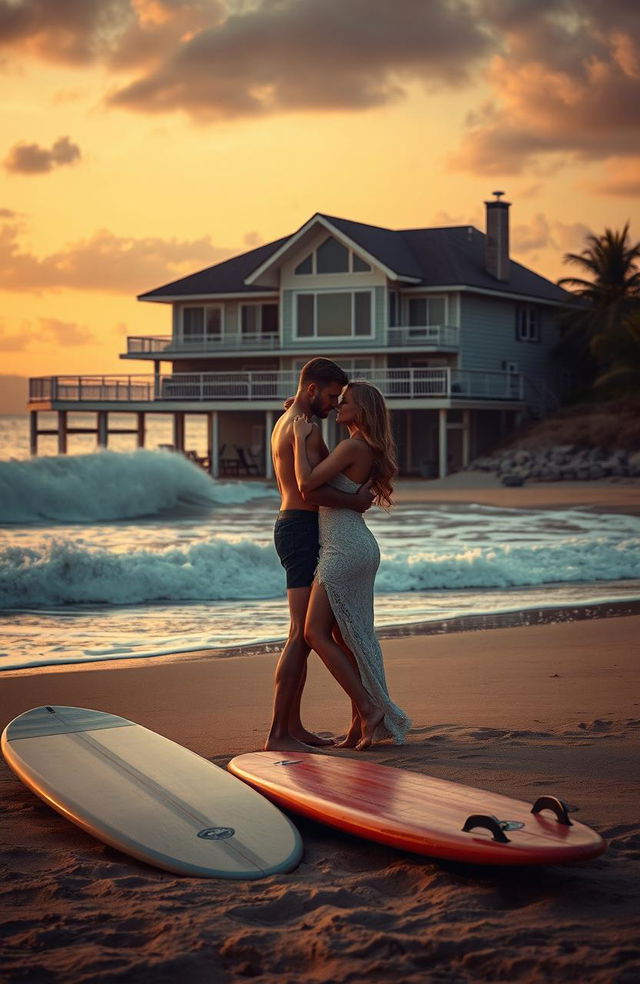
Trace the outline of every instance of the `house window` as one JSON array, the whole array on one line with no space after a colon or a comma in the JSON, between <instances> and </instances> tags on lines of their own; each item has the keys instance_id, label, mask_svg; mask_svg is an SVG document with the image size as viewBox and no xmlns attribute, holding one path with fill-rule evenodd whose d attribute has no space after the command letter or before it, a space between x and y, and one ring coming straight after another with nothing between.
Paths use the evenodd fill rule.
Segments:
<instances>
[{"instance_id":1,"label":"house window","mask_svg":"<svg viewBox=\"0 0 640 984\"><path fill-rule=\"evenodd\" d=\"M352 266L353 272L367 272L371 271L371 266L359 256L355 252L352 255Z\"/></svg>"},{"instance_id":2,"label":"house window","mask_svg":"<svg viewBox=\"0 0 640 984\"><path fill-rule=\"evenodd\" d=\"M397 327L400 323L400 296L398 292L390 290L388 293L388 327Z\"/></svg>"},{"instance_id":3,"label":"house window","mask_svg":"<svg viewBox=\"0 0 640 984\"><path fill-rule=\"evenodd\" d=\"M539 343L541 339L540 308L529 306L520 306L516 312L516 340L526 342Z\"/></svg>"},{"instance_id":4,"label":"house window","mask_svg":"<svg viewBox=\"0 0 640 984\"><path fill-rule=\"evenodd\" d=\"M329 236L316 250L316 271L319 274L332 273L345 273L349 272L349 250L334 238Z\"/></svg>"},{"instance_id":5,"label":"house window","mask_svg":"<svg viewBox=\"0 0 640 984\"><path fill-rule=\"evenodd\" d=\"M412 327L441 326L446 324L446 298L441 296L410 297L408 304L408 324Z\"/></svg>"},{"instance_id":6,"label":"house window","mask_svg":"<svg viewBox=\"0 0 640 984\"><path fill-rule=\"evenodd\" d=\"M312 274L322 275L327 274L359 272L371 272L371 265L354 252L339 242L333 237L328 237L324 242L320 244L314 252L310 254L295 267L294 271L295 275Z\"/></svg>"},{"instance_id":7,"label":"house window","mask_svg":"<svg viewBox=\"0 0 640 984\"><path fill-rule=\"evenodd\" d=\"M193 341L220 338L222 334L222 306L190 306L182 308L182 336L184 341Z\"/></svg>"},{"instance_id":8,"label":"house window","mask_svg":"<svg viewBox=\"0 0 640 984\"><path fill-rule=\"evenodd\" d=\"M241 304L241 331L243 336L277 335L278 331L278 304Z\"/></svg>"},{"instance_id":9,"label":"house window","mask_svg":"<svg viewBox=\"0 0 640 984\"><path fill-rule=\"evenodd\" d=\"M372 296L370 291L345 292L299 293L296 298L296 334L298 338L350 337L355 336L372 337Z\"/></svg>"}]
</instances>

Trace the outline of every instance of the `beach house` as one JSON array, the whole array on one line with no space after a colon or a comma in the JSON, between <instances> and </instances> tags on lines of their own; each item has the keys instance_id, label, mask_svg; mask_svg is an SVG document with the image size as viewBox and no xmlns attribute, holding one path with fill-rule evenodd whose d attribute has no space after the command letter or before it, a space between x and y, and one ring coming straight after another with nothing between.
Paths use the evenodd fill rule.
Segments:
<instances>
[{"instance_id":1,"label":"beach house","mask_svg":"<svg viewBox=\"0 0 640 984\"><path fill-rule=\"evenodd\" d=\"M541 415L557 404L558 372L551 353L560 336L556 318L570 296L555 284L509 258L509 203L497 192L486 204L486 231L469 226L393 230L317 213L293 234L139 295L139 301L167 305L170 330L165 336L129 336L123 359L150 367L146 373L104 376L55 376L30 379L31 447L35 455L40 432L39 413L57 410L58 449L65 453L74 411L95 411L97 442L106 447L111 431L109 414L126 411L136 415L130 429L144 447L146 418L149 413L172 414L174 449L185 451L185 415L206 414L209 450L203 463L213 475L272 475L268 438L286 397L293 394L301 365L318 354L335 360L353 377L370 379L383 391L391 411L402 475L438 476L462 467L531 415ZM322 427L329 446L337 439L335 421L325 420Z\"/></svg>"}]
</instances>

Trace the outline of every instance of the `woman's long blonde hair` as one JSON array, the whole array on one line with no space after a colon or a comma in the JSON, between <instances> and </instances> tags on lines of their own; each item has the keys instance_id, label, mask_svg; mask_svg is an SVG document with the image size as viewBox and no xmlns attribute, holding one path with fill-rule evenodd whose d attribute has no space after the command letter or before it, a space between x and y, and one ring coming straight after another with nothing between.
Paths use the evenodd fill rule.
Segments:
<instances>
[{"instance_id":1,"label":"woman's long blonde hair","mask_svg":"<svg viewBox=\"0 0 640 984\"><path fill-rule=\"evenodd\" d=\"M375 503L388 510L392 503L391 496L393 489L391 482L398 472L395 442L393 438L389 414L383 395L377 387L367 381L361 380L352 380L345 388L350 391L358 411L356 421L362 435L373 452L374 460L372 471L372 489Z\"/></svg>"}]
</instances>

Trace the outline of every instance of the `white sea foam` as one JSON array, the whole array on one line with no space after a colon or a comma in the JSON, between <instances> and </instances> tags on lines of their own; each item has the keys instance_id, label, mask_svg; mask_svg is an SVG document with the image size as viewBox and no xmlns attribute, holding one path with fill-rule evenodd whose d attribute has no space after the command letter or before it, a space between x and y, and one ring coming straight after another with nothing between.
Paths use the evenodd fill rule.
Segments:
<instances>
[{"instance_id":1,"label":"white sea foam","mask_svg":"<svg viewBox=\"0 0 640 984\"><path fill-rule=\"evenodd\" d=\"M272 544L260 545L247 540L232 541L216 535L191 544L163 549L134 549L119 553L53 538L30 547L15 545L0 551L0 608L38 608L81 603L138 604L162 601L209 601L275 598L284 594L284 575ZM413 546L384 555L376 585L378 592L397 593L450 589L487 589L640 578L640 541L636 538L601 538L558 537L554 543L487 546L417 552Z\"/></svg>"},{"instance_id":2,"label":"white sea foam","mask_svg":"<svg viewBox=\"0 0 640 984\"><path fill-rule=\"evenodd\" d=\"M88 523L175 514L197 508L204 509L231 503L237 504L261 497L274 495L273 488L263 483L214 481L199 467L180 454L143 450L124 453L105 451L91 454L34 458L27 460L0 461L0 523L26 524L48 521Z\"/></svg>"}]
</instances>

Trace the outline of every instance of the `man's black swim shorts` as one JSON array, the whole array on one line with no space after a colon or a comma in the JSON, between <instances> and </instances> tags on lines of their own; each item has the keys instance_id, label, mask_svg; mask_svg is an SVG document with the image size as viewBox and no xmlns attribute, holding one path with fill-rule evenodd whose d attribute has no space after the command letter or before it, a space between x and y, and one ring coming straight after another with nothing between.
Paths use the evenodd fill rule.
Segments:
<instances>
[{"instance_id":1,"label":"man's black swim shorts","mask_svg":"<svg viewBox=\"0 0 640 984\"><path fill-rule=\"evenodd\" d=\"M274 529L274 543L282 565L286 572L287 589L306 587L311 587L318 561L319 548L318 531L318 515L317 511L292 509L281 511L278 515Z\"/></svg>"}]
</instances>

